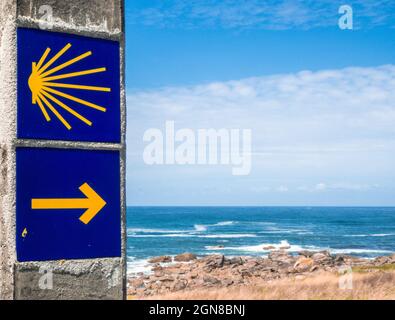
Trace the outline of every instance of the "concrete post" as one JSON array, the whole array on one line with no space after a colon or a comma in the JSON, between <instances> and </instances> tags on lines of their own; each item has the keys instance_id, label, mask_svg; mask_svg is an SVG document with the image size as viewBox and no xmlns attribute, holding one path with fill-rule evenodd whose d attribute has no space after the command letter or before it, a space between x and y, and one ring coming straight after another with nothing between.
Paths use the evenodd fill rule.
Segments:
<instances>
[{"instance_id":1,"label":"concrete post","mask_svg":"<svg viewBox=\"0 0 395 320\"><path fill-rule=\"evenodd\" d=\"M124 5L122 0L1 0L0 5L0 299L126 299L126 241L125 156L126 113L124 81ZM18 90L18 54L18 33L21 28L31 30L40 30L51 35L59 33L79 36L77 40L83 43L92 39L108 41L119 45L119 74L113 71L114 77L119 77L119 100L110 108L119 108L120 137L118 141L110 141L98 139L85 139L73 138L74 129L85 124L79 123L65 134L70 134L70 138L34 137L30 138L19 133L22 127L20 116L21 101ZM101 194L106 202L106 215L114 217L119 226L119 254L101 254L100 244L93 254L90 249L97 244L86 235L87 246L82 246L90 258L85 258L84 254L68 251L67 243L71 239L78 243L78 233L73 233L64 239L66 253L53 254L57 249L47 255L55 259L37 258L18 252L17 242L35 238L38 244L42 235L30 225L24 228L25 218L20 218L22 207L31 203L24 203L17 195L17 190L30 190L30 181L26 180L21 165L26 168L22 160L22 153L30 154L32 150L39 160L41 154L71 151L83 163L86 155L108 154L120 160L116 170L110 174L116 176L119 182L119 203L115 204ZM76 221L76 230L89 230L94 233L94 221L89 225ZM43 216L53 219L55 213L51 210L41 211L37 210L38 214L32 219L39 219ZM48 123L53 126L57 123L62 126L54 114L50 113L52 120ZM104 240L108 235L105 229L101 236ZM64 229L50 230L54 235ZM45 253L46 248L39 248L40 254ZM112 90L113 94L117 94L118 90ZM37 196L45 198L46 194ZM117 233L113 237L116 241ZM48 248L53 244L48 243Z\"/></svg>"}]
</instances>

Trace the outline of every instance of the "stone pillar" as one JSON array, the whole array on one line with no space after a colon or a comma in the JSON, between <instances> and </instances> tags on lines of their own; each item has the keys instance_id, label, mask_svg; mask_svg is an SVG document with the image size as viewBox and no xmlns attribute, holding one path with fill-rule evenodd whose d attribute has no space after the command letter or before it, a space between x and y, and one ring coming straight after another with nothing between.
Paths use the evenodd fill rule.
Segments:
<instances>
[{"instance_id":1,"label":"stone pillar","mask_svg":"<svg viewBox=\"0 0 395 320\"><path fill-rule=\"evenodd\" d=\"M0 6L0 299L126 299L126 243L125 154L126 113L124 79L124 0L1 0ZM66 78L62 74L85 73ZM34 76L35 65L41 67ZM57 61L49 61L59 53Z\"/></svg>"}]
</instances>

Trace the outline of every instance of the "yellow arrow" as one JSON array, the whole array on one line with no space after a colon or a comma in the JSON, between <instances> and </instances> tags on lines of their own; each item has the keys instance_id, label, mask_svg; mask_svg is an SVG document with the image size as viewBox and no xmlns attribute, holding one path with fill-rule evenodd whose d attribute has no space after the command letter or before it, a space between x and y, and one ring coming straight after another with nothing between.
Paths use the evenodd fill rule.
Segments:
<instances>
[{"instance_id":1,"label":"yellow arrow","mask_svg":"<svg viewBox=\"0 0 395 320\"><path fill-rule=\"evenodd\" d=\"M32 204L31 202L32 209L88 209L80 216L79 220L85 224L88 224L99 212L106 204L106 202L86 183L85 183L78 188L87 198L79 198L57 199L32 199Z\"/></svg>"}]
</instances>

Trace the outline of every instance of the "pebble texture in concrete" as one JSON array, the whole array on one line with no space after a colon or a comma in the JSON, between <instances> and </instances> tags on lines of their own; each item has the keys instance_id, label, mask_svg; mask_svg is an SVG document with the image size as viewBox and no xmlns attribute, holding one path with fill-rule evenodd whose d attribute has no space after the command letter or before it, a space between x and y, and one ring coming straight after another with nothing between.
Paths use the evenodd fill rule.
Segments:
<instances>
[{"instance_id":1,"label":"pebble texture in concrete","mask_svg":"<svg viewBox=\"0 0 395 320\"><path fill-rule=\"evenodd\" d=\"M122 296L122 276L121 263L120 259L97 259L95 260L64 260L58 261L17 263L15 267L16 283L15 298L19 300L28 299L42 299L49 300L58 299L67 300L76 298L85 300L94 299L115 299ZM78 291L78 297L75 295ZM61 287L61 290L56 289Z\"/></svg>"},{"instance_id":2,"label":"pebble texture in concrete","mask_svg":"<svg viewBox=\"0 0 395 320\"><path fill-rule=\"evenodd\" d=\"M65 31L73 33L89 34L91 37L93 32L100 37L113 38L122 35L123 22L123 18L122 14L118 14L123 8L123 0L69 0L65 1L53 0L19 0L17 9L18 19L20 24L25 26L36 27L40 24L41 26L46 27L42 20L42 16L47 13L46 8L53 8L52 12L53 18L49 27L55 31Z\"/></svg>"}]
</instances>

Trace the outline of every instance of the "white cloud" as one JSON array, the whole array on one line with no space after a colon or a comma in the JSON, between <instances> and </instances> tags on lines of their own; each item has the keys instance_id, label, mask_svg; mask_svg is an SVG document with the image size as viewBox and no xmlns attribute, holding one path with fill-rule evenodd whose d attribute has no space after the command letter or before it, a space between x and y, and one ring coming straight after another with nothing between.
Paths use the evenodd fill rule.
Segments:
<instances>
[{"instance_id":1,"label":"white cloud","mask_svg":"<svg viewBox=\"0 0 395 320\"><path fill-rule=\"evenodd\" d=\"M367 191L373 189L379 188L380 187L379 184L363 184L343 183L335 183L330 186L331 189L335 189L357 191Z\"/></svg>"},{"instance_id":2,"label":"white cloud","mask_svg":"<svg viewBox=\"0 0 395 320\"><path fill-rule=\"evenodd\" d=\"M352 151L357 152L369 149L379 150L393 143L391 137L395 132L395 71L395 66L388 65L371 68L349 68L338 70L326 70L317 72L303 71L298 73L250 78L233 81L212 83L185 87L168 87L152 90L134 92L128 95L128 107L131 123L144 119L145 123L169 120L176 120L181 125L204 128L208 126L219 127L254 128L260 132L254 138L261 142L265 139L265 149L259 148L253 152L278 153L282 151L297 153L331 152ZM303 144L295 144L292 140L304 139ZM316 143L318 139L320 147L317 149Z\"/></svg>"},{"instance_id":3,"label":"white cloud","mask_svg":"<svg viewBox=\"0 0 395 320\"><path fill-rule=\"evenodd\" d=\"M189 128L194 130L212 128L252 129L252 175L242 180L231 180L225 184L241 190L249 190L254 187L254 194L271 194L287 191L287 195L296 192L317 195L328 192L335 193L375 191L380 184L380 190L393 186L395 175L393 162L395 152L395 65L387 65L369 68L350 68L335 70L310 71L188 86L170 87L132 92L127 96L128 112L128 167L129 181L142 181L156 185L161 176L167 183L176 183L177 179L188 180L191 184L204 186L210 181L228 179L229 168L215 167L147 167L143 165L142 154L145 146L142 138L145 130L152 128L164 128L165 120L174 120L176 129ZM215 186L221 191L221 186Z\"/></svg>"},{"instance_id":4,"label":"white cloud","mask_svg":"<svg viewBox=\"0 0 395 320\"><path fill-rule=\"evenodd\" d=\"M280 185L277 189L276 187L276 191L283 193L284 192L288 192L289 188L286 186L281 185L281 187Z\"/></svg>"},{"instance_id":5,"label":"white cloud","mask_svg":"<svg viewBox=\"0 0 395 320\"><path fill-rule=\"evenodd\" d=\"M199 128L238 128L253 129L254 154L264 156L297 154L310 156L314 155L371 152L381 152L395 146L395 66L387 65L373 68L349 68L338 70L329 70L316 72L304 71L298 73L250 78L241 80L184 87L170 87L146 91L139 91L128 95L129 122L131 131L161 125L167 120L175 120L178 127Z\"/></svg>"},{"instance_id":6,"label":"white cloud","mask_svg":"<svg viewBox=\"0 0 395 320\"><path fill-rule=\"evenodd\" d=\"M336 27L339 16L338 8L346 2L335 0L285 0L281 1L273 0L249 0L245 1L233 0L212 1L208 0L176 0L170 1L156 0L150 7L142 9L138 8L129 11L127 22L134 24L154 25L160 27L181 27L186 28L219 26L225 28L254 28L274 30L279 30L295 28L300 29L309 29L319 27ZM345 3L354 8L354 21L355 27L371 28L370 27L386 25L394 26L395 16L395 3L391 0L350 0Z\"/></svg>"},{"instance_id":7,"label":"white cloud","mask_svg":"<svg viewBox=\"0 0 395 320\"><path fill-rule=\"evenodd\" d=\"M366 184L368 183L362 184L354 183L338 182L329 184L321 182L312 187L301 186L297 188L298 191L319 192L334 191L338 190L342 191L368 191L370 190L379 188L381 186L378 184Z\"/></svg>"},{"instance_id":8,"label":"white cloud","mask_svg":"<svg viewBox=\"0 0 395 320\"><path fill-rule=\"evenodd\" d=\"M318 183L315 187L316 190L321 191L326 189L327 187L325 183Z\"/></svg>"}]
</instances>

